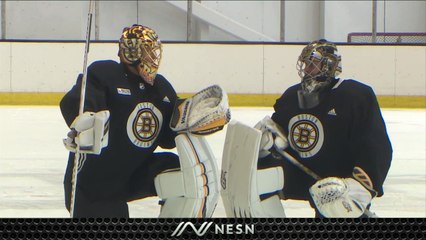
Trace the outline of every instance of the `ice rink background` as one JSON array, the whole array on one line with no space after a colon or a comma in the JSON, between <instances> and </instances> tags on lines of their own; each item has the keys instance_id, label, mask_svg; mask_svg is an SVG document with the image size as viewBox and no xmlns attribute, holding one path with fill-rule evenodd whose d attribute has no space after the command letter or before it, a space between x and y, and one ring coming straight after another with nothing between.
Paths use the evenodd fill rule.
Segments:
<instances>
[{"instance_id":1,"label":"ice rink background","mask_svg":"<svg viewBox=\"0 0 426 240\"><path fill-rule=\"evenodd\" d=\"M63 175L66 165L68 153L62 145L62 139L68 131L60 113L59 107L51 106L0 106L0 218L65 218L70 217L64 206L63 193ZM393 162L384 187L385 193L383 197L374 199L371 210L375 212L381 217L426 217L426 124L426 111L422 109L415 110L397 109L382 109L383 116L386 122L388 131L393 147ZM272 115L272 108L231 107L232 118L252 126L266 115ZM157 217L159 212L158 198L150 198L129 203L130 216L136 218ZM282 201L288 217L313 217L313 211L306 202L296 201ZM218 161L219 169L221 164L223 144L227 128L207 138ZM213 217L227 217L220 199Z\"/></svg>"}]
</instances>

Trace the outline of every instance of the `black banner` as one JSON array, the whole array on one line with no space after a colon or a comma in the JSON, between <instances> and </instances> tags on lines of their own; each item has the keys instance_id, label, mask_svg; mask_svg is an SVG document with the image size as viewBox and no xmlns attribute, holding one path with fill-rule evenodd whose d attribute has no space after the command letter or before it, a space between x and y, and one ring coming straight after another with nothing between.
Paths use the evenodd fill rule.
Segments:
<instances>
[{"instance_id":1,"label":"black banner","mask_svg":"<svg viewBox=\"0 0 426 240\"><path fill-rule=\"evenodd\" d=\"M359 219L316 219L312 218L260 219L236 219L222 218L200 219L96 219L7 219L0 219L0 239L201 239L327 239L363 239L425 239L426 227L425 218L381 218Z\"/></svg>"}]
</instances>

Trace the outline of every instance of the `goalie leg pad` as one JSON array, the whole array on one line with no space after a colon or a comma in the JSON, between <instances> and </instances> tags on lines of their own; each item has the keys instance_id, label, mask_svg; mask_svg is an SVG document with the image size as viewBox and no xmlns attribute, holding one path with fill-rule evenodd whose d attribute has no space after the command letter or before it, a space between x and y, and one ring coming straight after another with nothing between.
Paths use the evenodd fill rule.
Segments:
<instances>
[{"instance_id":1,"label":"goalie leg pad","mask_svg":"<svg viewBox=\"0 0 426 240\"><path fill-rule=\"evenodd\" d=\"M156 190L158 195L164 202L159 217L166 217L199 218L204 217L208 218L212 216L217 204L219 195L218 170L215 158L207 142L203 136L196 136L189 134L179 134L175 140L180 161L181 169L177 171L169 171L158 174L154 181Z\"/></svg>"},{"instance_id":2,"label":"goalie leg pad","mask_svg":"<svg viewBox=\"0 0 426 240\"><path fill-rule=\"evenodd\" d=\"M278 191L282 189L284 185L284 176L283 169L280 167L274 167L272 168L264 169L260 170L257 170L256 175L257 173L257 189L259 195Z\"/></svg>"},{"instance_id":3,"label":"goalie leg pad","mask_svg":"<svg viewBox=\"0 0 426 240\"><path fill-rule=\"evenodd\" d=\"M262 132L254 128L245 125L236 121L231 121L228 126L225 141L222 162L221 187L221 194L227 217L285 217L285 211L277 194L261 202L260 195L280 191L283 187L283 172L281 167L272 168L261 170L257 169L260 142L262 136Z\"/></svg>"}]
</instances>

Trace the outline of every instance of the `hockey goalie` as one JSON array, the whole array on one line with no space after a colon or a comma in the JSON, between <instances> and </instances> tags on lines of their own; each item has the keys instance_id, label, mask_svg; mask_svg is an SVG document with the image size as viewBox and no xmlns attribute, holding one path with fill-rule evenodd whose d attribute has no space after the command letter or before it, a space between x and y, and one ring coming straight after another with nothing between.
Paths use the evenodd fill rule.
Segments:
<instances>
[{"instance_id":1,"label":"hockey goalie","mask_svg":"<svg viewBox=\"0 0 426 240\"><path fill-rule=\"evenodd\" d=\"M314 210L316 217L374 217L370 209L372 199L384 195L383 185L392 160L392 148L376 97L371 87L354 80L344 80L336 77L341 71L341 57L338 52L336 45L326 40L322 39L308 44L302 51L296 63L301 82L287 89L276 102L272 116L266 116L253 128L237 122L232 122L228 125L222 162L221 187L222 197L228 217L284 217L285 213L280 200L290 199L308 201Z\"/></svg>"},{"instance_id":2,"label":"hockey goalie","mask_svg":"<svg viewBox=\"0 0 426 240\"><path fill-rule=\"evenodd\" d=\"M134 25L124 28L118 46L119 63L112 60L101 60L93 62L87 69L86 97L83 114L78 114L82 79L81 74L72 89L65 94L60 104L62 114L70 130L64 143L70 152L64 181L65 195L65 205L73 217L129 217L128 202L154 196L160 197L160 217L198 218L211 217L218 201L219 193L218 169L215 158L204 136L221 130L230 119L227 95L219 85L213 85L186 99L180 99L169 81L162 74L157 74L162 54L162 45L154 30L144 25ZM177 154L167 150L176 148Z\"/></svg>"}]
</instances>

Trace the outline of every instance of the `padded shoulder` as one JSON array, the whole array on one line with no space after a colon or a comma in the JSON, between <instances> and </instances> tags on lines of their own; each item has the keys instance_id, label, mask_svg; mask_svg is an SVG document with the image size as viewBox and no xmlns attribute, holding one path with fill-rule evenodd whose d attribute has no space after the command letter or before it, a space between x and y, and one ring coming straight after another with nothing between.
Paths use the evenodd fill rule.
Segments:
<instances>
[{"instance_id":1,"label":"padded shoulder","mask_svg":"<svg viewBox=\"0 0 426 240\"><path fill-rule=\"evenodd\" d=\"M120 65L118 62L111 60L100 60L94 62L88 67L90 70L95 72L100 71L111 68L111 69L115 69L121 66Z\"/></svg>"},{"instance_id":2,"label":"padded shoulder","mask_svg":"<svg viewBox=\"0 0 426 240\"><path fill-rule=\"evenodd\" d=\"M96 61L91 64L88 68L88 75L94 77L100 81L106 81L106 79L115 79L124 76L125 73L122 65L112 60L103 60L99 61Z\"/></svg>"}]
</instances>

